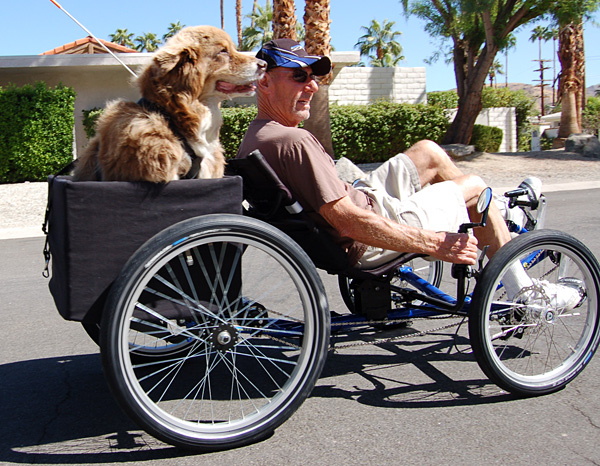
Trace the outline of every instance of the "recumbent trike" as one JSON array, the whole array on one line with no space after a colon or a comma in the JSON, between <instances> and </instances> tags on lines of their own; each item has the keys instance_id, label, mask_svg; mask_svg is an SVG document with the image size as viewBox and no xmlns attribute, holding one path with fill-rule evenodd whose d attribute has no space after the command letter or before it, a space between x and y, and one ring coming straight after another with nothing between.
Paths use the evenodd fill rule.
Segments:
<instances>
[{"instance_id":1,"label":"recumbent trike","mask_svg":"<svg viewBox=\"0 0 600 466\"><path fill-rule=\"evenodd\" d=\"M229 162L228 176L219 180L182 180L159 186L148 183L76 182L61 176L49 178L48 243L52 258L50 289L62 317L81 322L88 333L100 345L103 367L109 386L123 410L147 432L164 441L186 449L220 449L243 445L263 438L288 419L312 391L328 354L331 328L340 325L362 327L423 317L457 314L468 318L469 338L478 363L488 377L505 390L523 396L547 394L562 388L581 372L599 345L600 266L586 245L563 232L544 230L529 231L510 222L512 230L521 233L506 245L483 267L454 266L452 272L457 285L454 298L439 289L443 265L408 253L374 271L350 269L346 255L329 237L308 222L287 190L257 152L245 159ZM521 261L531 277L578 288L581 298L575 309L560 309L542 289L524 290L536 299L508 298L502 285L503 274L516 259ZM511 208L524 210L529 230L535 227L546 201L522 188L508 193ZM330 313L324 287L314 265L339 276L340 291L350 313ZM486 190L478 206L485 222L492 190ZM478 224L467 224L463 229L477 228ZM472 294L468 285L477 281Z\"/></svg>"}]
</instances>

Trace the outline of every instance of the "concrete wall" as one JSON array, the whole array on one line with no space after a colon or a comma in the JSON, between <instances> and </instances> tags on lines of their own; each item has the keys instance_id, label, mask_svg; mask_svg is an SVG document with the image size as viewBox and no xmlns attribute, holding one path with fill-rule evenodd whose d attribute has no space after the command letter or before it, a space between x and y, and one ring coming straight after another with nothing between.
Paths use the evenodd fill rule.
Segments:
<instances>
[{"instance_id":1,"label":"concrete wall","mask_svg":"<svg viewBox=\"0 0 600 466\"><path fill-rule=\"evenodd\" d=\"M425 68L401 68L347 67L341 70L331 85L329 91L330 102L341 104L367 104L376 100L383 99L399 103L426 103L427 99L426 92L426 73Z\"/></svg>"}]
</instances>

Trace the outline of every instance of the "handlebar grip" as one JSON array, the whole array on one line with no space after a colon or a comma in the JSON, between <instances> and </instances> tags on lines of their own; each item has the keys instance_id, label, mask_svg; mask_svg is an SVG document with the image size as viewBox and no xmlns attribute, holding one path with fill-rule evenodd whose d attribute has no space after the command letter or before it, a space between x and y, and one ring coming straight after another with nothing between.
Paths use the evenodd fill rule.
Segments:
<instances>
[{"instance_id":1,"label":"handlebar grip","mask_svg":"<svg viewBox=\"0 0 600 466\"><path fill-rule=\"evenodd\" d=\"M528 195L529 191L525 188L518 188L504 193L504 196L510 198L518 197L524 195Z\"/></svg>"}]
</instances>

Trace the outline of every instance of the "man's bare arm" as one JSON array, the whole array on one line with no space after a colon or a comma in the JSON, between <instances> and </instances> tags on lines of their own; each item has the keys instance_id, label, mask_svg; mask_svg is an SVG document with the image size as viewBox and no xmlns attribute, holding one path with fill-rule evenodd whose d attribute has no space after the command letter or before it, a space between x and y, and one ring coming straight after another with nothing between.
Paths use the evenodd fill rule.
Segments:
<instances>
[{"instance_id":1,"label":"man's bare arm","mask_svg":"<svg viewBox=\"0 0 600 466\"><path fill-rule=\"evenodd\" d=\"M319 212L331 226L337 230L339 234L371 246L402 252L411 252L427 254L437 259L457 263L474 264L477 259L477 240L472 236L465 234L429 231L410 226L399 224L376 214L358 207L347 196L322 206Z\"/></svg>"}]
</instances>

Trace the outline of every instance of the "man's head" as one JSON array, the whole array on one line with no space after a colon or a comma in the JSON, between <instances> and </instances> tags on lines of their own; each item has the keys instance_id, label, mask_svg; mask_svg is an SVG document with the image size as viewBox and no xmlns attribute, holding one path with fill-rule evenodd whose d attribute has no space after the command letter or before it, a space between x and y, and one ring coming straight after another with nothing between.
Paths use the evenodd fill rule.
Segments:
<instances>
[{"instance_id":1,"label":"man's head","mask_svg":"<svg viewBox=\"0 0 600 466\"><path fill-rule=\"evenodd\" d=\"M296 41L289 39L277 39L264 44L256 56L267 62L267 73L258 83L257 93L259 112L259 118L269 118L288 126L296 126L303 120L310 116L310 102L314 93L318 91L318 86L314 77L328 74L331 70L331 60L327 57L308 55L304 48Z\"/></svg>"}]
</instances>

